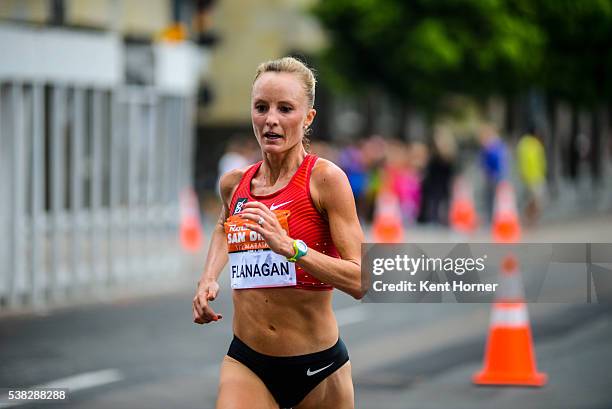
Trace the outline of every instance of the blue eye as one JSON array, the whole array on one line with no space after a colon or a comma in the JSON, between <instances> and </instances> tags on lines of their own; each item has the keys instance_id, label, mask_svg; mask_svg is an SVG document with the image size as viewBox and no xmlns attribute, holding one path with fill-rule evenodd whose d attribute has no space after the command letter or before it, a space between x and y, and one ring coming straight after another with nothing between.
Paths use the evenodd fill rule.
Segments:
<instances>
[{"instance_id":1,"label":"blue eye","mask_svg":"<svg viewBox=\"0 0 612 409\"><path fill-rule=\"evenodd\" d=\"M256 104L255 109L258 113L262 113L266 111L266 106L264 105L257 105Z\"/></svg>"},{"instance_id":2,"label":"blue eye","mask_svg":"<svg viewBox=\"0 0 612 409\"><path fill-rule=\"evenodd\" d=\"M281 106L279 109L280 111L284 113L288 113L292 111L292 108L287 106Z\"/></svg>"}]
</instances>

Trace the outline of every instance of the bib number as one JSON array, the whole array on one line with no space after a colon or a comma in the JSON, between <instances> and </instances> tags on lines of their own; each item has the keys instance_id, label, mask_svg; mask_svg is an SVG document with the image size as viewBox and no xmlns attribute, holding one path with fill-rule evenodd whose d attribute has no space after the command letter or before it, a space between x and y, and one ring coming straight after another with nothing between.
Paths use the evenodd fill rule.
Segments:
<instances>
[{"instance_id":1,"label":"bib number","mask_svg":"<svg viewBox=\"0 0 612 409\"><path fill-rule=\"evenodd\" d=\"M270 250L252 250L248 251L229 253L230 263L231 285L232 289L239 289L269 287L296 286L296 275L295 264L290 262L284 257Z\"/></svg>"},{"instance_id":2,"label":"bib number","mask_svg":"<svg viewBox=\"0 0 612 409\"><path fill-rule=\"evenodd\" d=\"M297 282L295 264L288 261L285 257L270 250L263 237L249 228L251 221L244 219L237 215L232 215L225 223L225 230L228 245L230 268L231 285L232 289L240 289L274 287L295 286ZM273 210L283 229L288 232L288 210Z\"/></svg>"}]
</instances>

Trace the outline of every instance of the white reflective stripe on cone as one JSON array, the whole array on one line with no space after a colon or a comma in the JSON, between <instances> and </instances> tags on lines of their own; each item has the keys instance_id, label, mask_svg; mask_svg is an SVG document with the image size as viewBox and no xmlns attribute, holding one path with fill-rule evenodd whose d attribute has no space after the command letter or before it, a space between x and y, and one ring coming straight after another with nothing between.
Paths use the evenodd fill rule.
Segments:
<instances>
[{"instance_id":1,"label":"white reflective stripe on cone","mask_svg":"<svg viewBox=\"0 0 612 409\"><path fill-rule=\"evenodd\" d=\"M491 321L492 324L498 326L521 327L528 324L528 316L525 304L519 303L515 304L495 304L492 312Z\"/></svg>"}]
</instances>

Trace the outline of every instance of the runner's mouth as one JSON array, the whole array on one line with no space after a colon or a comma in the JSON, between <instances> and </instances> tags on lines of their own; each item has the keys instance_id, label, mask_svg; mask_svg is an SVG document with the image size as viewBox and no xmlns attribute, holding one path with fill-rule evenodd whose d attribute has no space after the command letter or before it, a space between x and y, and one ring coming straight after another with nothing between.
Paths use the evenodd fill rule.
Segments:
<instances>
[{"instance_id":1,"label":"runner's mouth","mask_svg":"<svg viewBox=\"0 0 612 409\"><path fill-rule=\"evenodd\" d=\"M277 134L273 132L267 132L263 134L266 139L279 139L283 137L283 135Z\"/></svg>"}]
</instances>

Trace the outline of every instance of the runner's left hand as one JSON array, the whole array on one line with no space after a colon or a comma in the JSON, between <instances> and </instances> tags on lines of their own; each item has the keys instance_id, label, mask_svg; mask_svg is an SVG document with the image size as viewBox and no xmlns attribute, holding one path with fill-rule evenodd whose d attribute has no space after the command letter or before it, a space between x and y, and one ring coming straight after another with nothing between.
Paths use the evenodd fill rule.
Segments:
<instances>
[{"instance_id":1,"label":"runner's left hand","mask_svg":"<svg viewBox=\"0 0 612 409\"><path fill-rule=\"evenodd\" d=\"M274 214L267 206L260 202L255 201L253 202L248 202L243 206L243 210L238 214L243 218L251 221L254 223L249 225L249 229L255 231L263 236L270 249L276 253L287 257L291 257L295 254L292 245L293 241L282 227ZM261 227L258 223L260 217L265 221Z\"/></svg>"}]
</instances>

